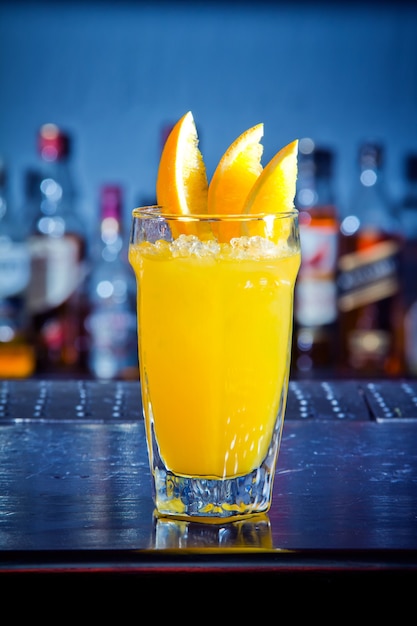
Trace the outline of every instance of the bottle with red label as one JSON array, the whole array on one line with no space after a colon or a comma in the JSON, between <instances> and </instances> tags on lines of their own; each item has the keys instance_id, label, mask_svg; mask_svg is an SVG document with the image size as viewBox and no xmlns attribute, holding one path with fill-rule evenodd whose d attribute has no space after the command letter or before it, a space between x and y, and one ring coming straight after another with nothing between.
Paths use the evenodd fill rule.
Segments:
<instances>
[{"instance_id":1,"label":"bottle with red label","mask_svg":"<svg viewBox=\"0 0 417 626\"><path fill-rule=\"evenodd\" d=\"M336 355L337 320L336 267L338 251L338 219L333 180L334 154L332 150L315 146L311 140L301 140L300 145L299 170L300 174L296 198L296 204L299 211L301 250L302 260L295 291L295 301L294 318L295 322L292 366L294 377L320 377L331 373L335 363Z\"/></svg>"},{"instance_id":2,"label":"bottle with red label","mask_svg":"<svg viewBox=\"0 0 417 626\"><path fill-rule=\"evenodd\" d=\"M359 176L349 213L341 222L340 255L338 265L338 303L340 319L340 348L341 352L340 367L342 372L350 376L379 377L402 375L404 370L403 341L403 306L400 273L401 254L403 242L400 223L396 216L383 182L383 147L375 143L369 142L359 146Z\"/></svg>"},{"instance_id":3,"label":"bottle with red label","mask_svg":"<svg viewBox=\"0 0 417 626\"><path fill-rule=\"evenodd\" d=\"M41 160L40 173L29 172L28 177L28 208L32 214L32 224L29 245L31 257L31 278L27 295L27 306L31 316L36 348L37 372L61 373L77 373L83 371L85 354L84 337L84 283L86 253L85 238L86 230L77 210L77 195L71 169L71 145L69 135L53 124L44 124L38 134L38 150Z\"/></svg>"}]
</instances>

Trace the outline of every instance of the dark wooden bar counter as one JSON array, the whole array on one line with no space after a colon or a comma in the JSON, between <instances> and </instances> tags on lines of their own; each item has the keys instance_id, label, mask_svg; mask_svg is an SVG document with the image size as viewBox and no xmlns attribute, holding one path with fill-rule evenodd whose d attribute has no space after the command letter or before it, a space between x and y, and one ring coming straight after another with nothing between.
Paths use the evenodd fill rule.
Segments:
<instances>
[{"instance_id":1,"label":"dark wooden bar counter","mask_svg":"<svg viewBox=\"0 0 417 626\"><path fill-rule=\"evenodd\" d=\"M322 578L330 583L350 574L386 577L390 584L399 577L417 576L417 381L308 381L291 383L284 431L274 488L273 506L267 516L230 524L210 525L154 519L138 382L113 382L32 380L28 381L0 381L0 576L18 577L39 574L77 574L84 573L152 577L173 574L272 574L283 577Z\"/></svg>"}]
</instances>

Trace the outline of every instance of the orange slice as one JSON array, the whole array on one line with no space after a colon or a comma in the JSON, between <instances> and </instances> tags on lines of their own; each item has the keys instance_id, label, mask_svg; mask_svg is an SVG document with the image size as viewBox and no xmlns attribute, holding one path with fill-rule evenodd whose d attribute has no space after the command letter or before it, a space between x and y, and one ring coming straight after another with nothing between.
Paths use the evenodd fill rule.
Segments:
<instances>
[{"instance_id":1,"label":"orange slice","mask_svg":"<svg viewBox=\"0 0 417 626\"><path fill-rule=\"evenodd\" d=\"M247 196L262 171L261 159L263 151L263 147L260 143L263 133L263 124L259 124L243 132L229 147L220 160L211 180L208 191L208 213L217 215L236 214L241 214ZM231 222L213 224L213 230L220 241L228 241L232 238L240 235L240 224Z\"/></svg>"},{"instance_id":2,"label":"orange slice","mask_svg":"<svg viewBox=\"0 0 417 626\"><path fill-rule=\"evenodd\" d=\"M228 242L232 238L245 234L271 237L282 230L279 219L261 220L248 230L247 226L241 227L238 221L221 221L221 215L273 215L293 209L296 186L298 140L294 141L280 150L263 170L261 163L263 148L260 142L263 135L263 124L259 124L245 131L231 144L222 157L208 186L206 170L202 155L198 147L198 136L192 112L188 111L174 126L165 143L159 165L156 188L157 202L167 212L180 217L181 221L171 220L171 228L174 238L182 233L195 234L202 239L216 235L220 242ZM194 215L217 216L217 221L203 223L192 219Z\"/></svg>"},{"instance_id":3,"label":"orange slice","mask_svg":"<svg viewBox=\"0 0 417 626\"><path fill-rule=\"evenodd\" d=\"M284 213L294 209L294 199L296 191L297 170L298 140L295 140L284 147L271 159L257 179L246 199L242 212L252 214L269 214ZM250 235L273 236L273 229L279 229L279 220L274 220L268 233L268 225L260 221L258 226L252 227Z\"/></svg>"},{"instance_id":4,"label":"orange slice","mask_svg":"<svg viewBox=\"0 0 417 626\"><path fill-rule=\"evenodd\" d=\"M208 185L205 165L200 151L198 147L198 136L193 116L190 110L175 124L165 143L160 160L157 178L156 189L157 203L170 213L183 216L194 214L207 214L207 193ZM190 234L195 233L195 227L192 222L177 223L172 228L174 236L182 232Z\"/></svg>"}]
</instances>

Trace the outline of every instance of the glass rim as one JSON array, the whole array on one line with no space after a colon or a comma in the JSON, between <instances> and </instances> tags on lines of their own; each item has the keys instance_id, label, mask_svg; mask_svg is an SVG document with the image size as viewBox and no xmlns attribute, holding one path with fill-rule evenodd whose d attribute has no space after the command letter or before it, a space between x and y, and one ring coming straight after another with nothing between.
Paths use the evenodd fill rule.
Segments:
<instances>
[{"instance_id":1,"label":"glass rim","mask_svg":"<svg viewBox=\"0 0 417 626\"><path fill-rule=\"evenodd\" d=\"M245 221L271 219L272 217L276 219L290 219L298 216L299 212L295 207L290 210L272 212L258 213L230 214L210 214L206 213L184 214L178 214L171 211L165 210L163 206L157 205L149 205L147 206L137 207L132 210L132 219L154 219L169 220L185 222L205 221L209 222L224 221Z\"/></svg>"}]
</instances>

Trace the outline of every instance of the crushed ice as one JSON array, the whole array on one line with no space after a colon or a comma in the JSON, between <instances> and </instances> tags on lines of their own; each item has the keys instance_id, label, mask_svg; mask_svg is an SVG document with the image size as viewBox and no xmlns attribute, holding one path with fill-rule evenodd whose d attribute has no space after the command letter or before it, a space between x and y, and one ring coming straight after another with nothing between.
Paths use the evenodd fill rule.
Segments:
<instances>
[{"instance_id":1,"label":"crushed ice","mask_svg":"<svg viewBox=\"0 0 417 626\"><path fill-rule=\"evenodd\" d=\"M196 235L187 235L181 234L171 245L171 250L174 257L187 257L191 255L198 256L214 256L219 254L220 250L220 244L215 240L201 241Z\"/></svg>"},{"instance_id":2,"label":"crushed ice","mask_svg":"<svg viewBox=\"0 0 417 626\"><path fill-rule=\"evenodd\" d=\"M174 258L179 256L186 257L191 255L200 257L211 256L219 256L237 259L276 257L290 252L286 242L279 247L273 242L265 238L258 236L244 236L237 238L232 238L230 244L224 243L220 243L216 240L210 240L202 241L194 235L185 235L181 234L170 246Z\"/></svg>"},{"instance_id":3,"label":"crushed ice","mask_svg":"<svg viewBox=\"0 0 417 626\"><path fill-rule=\"evenodd\" d=\"M164 240L159 240L152 244L146 244L142 249L143 252L145 248L148 254L158 254L163 253L167 255L171 254L175 258L182 257L184 258L192 256L199 257L212 257L236 259L273 258L285 256L295 253L286 242L281 242L279 246L267 239L260 236L244 236L237 238L232 238L230 243L219 243L216 239L200 240L196 235L187 235L181 234L178 238L171 243Z\"/></svg>"},{"instance_id":4,"label":"crushed ice","mask_svg":"<svg viewBox=\"0 0 417 626\"><path fill-rule=\"evenodd\" d=\"M251 237L245 236L238 238L233 238L230 243L234 251L239 258L250 256L251 258L256 256L265 257L276 256L277 252L279 248L276 244L269 240L259 236L253 236Z\"/></svg>"}]
</instances>

